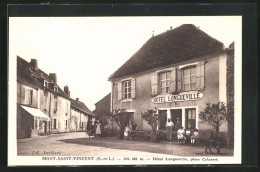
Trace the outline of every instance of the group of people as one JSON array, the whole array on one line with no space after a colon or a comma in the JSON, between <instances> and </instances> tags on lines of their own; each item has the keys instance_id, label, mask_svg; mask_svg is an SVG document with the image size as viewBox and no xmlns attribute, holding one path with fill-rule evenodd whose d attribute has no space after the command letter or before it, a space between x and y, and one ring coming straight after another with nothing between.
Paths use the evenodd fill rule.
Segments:
<instances>
[{"instance_id":1,"label":"group of people","mask_svg":"<svg viewBox=\"0 0 260 172\"><path fill-rule=\"evenodd\" d=\"M100 137L101 135L101 121L98 120L94 122L95 121L89 120L87 126L86 131L89 136L92 135L96 135L94 136Z\"/></svg>"},{"instance_id":2,"label":"group of people","mask_svg":"<svg viewBox=\"0 0 260 172\"><path fill-rule=\"evenodd\" d=\"M185 143L190 141L191 145L192 143L193 145L198 138L199 134L197 129L192 130L192 129L189 128L185 129L182 127L177 131L177 134L178 144L185 144Z\"/></svg>"},{"instance_id":3,"label":"group of people","mask_svg":"<svg viewBox=\"0 0 260 172\"><path fill-rule=\"evenodd\" d=\"M177 134L178 144L184 144L188 142L191 142L189 143L194 144L196 141L199 135L198 130L196 129L189 129L191 128L183 129L185 128L181 126L179 118L177 118L176 124L175 128L177 129ZM170 141L172 140L172 132L174 125L174 124L169 118L166 123L167 133L167 140Z\"/></svg>"},{"instance_id":4,"label":"group of people","mask_svg":"<svg viewBox=\"0 0 260 172\"><path fill-rule=\"evenodd\" d=\"M130 134L132 132L136 130L137 126L134 122L132 124L130 123L125 127L124 132L124 140L129 140Z\"/></svg>"}]
</instances>

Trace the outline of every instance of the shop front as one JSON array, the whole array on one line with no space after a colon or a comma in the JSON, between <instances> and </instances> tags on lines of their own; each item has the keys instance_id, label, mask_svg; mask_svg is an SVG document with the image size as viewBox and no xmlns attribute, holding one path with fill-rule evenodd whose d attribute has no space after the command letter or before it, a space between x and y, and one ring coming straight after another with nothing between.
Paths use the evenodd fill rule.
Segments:
<instances>
[{"instance_id":1,"label":"shop front","mask_svg":"<svg viewBox=\"0 0 260 172\"><path fill-rule=\"evenodd\" d=\"M156 108L158 109L159 119L159 124L158 129L160 130L164 130L167 119L170 119L174 124L173 130L177 132L178 129L182 127L187 128L199 129L198 128L198 106L180 106L183 104L188 104L185 102L189 101L193 101L193 104L196 104L196 102L203 98L203 93L197 91L195 92L188 92L175 95L168 94L162 95L157 96L152 99L152 102L155 106L157 103L160 108ZM177 102L178 102L178 106L176 107Z\"/></svg>"},{"instance_id":2,"label":"shop front","mask_svg":"<svg viewBox=\"0 0 260 172\"><path fill-rule=\"evenodd\" d=\"M21 105L18 110L19 111L18 116L19 114L18 127L18 132L17 130L18 138L20 138L35 137L39 135L43 135L47 134L48 130L48 125L49 117L43 113L43 112L36 108L25 106Z\"/></svg>"}]
</instances>

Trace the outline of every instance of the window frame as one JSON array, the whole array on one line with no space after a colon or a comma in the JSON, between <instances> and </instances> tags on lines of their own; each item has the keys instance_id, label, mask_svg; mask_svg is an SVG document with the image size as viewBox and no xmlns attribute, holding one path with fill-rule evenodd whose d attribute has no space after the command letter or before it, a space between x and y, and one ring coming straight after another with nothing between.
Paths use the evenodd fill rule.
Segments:
<instances>
[{"instance_id":1,"label":"window frame","mask_svg":"<svg viewBox=\"0 0 260 172\"><path fill-rule=\"evenodd\" d=\"M181 71L182 77L182 82L181 80L182 85L182 89L184 92L189 91L193 91L197 90L197 85L196 87L197 82L197 78L196 67L195 65L191 65L193 66L188 66L184 68L183 67ZM184 72L188 70L189 71L189 75L188 76L184 76ZM195 86L195 88L193 88L195 89L191 88L191 84L194 84ZM193 77L195 77L195 81L193 82L191 81ZM187 85L188 83L188 89L185 89L185 85ZM195 70L193 74L191 71L191 69L194 69ZM185 79L188 78L188 82L186 84Z\"/></svg>"},{"instance_id":2,"label":"window frame","mask_svg":"<svg viewBox=\"0 0 260 172\"><path fill-rule=\"evenodd\" d=\"M123 84L122 90L123 88L122 93L123 99L131 99L132 95L132 90L131 92L132 87L131 83L131 79L127 80L122 81L122 86ZM127 83L126 85L125 87L125 83ZM125 91L126 88L126 93Z\"/></svg>"},{"instance_id":3,"label":"window frame","mask_svg":"<svg viewBox=\"0 0 260 172\"><path fill-rule=\"evenodd\" d=\"M56 86L54 86L54 92L57 93L58 93L58 87Z\"/></svg>"},{"instance_id":4,"label":"window frame","mask_svg":"<svg viewBox=\"0 0 260 172\"><path fill-rule=\"evenodd\" d=\"M196 119L197 121L196 116L196 109L194 108L193 108L186 109L186 113L185 111L186 115L185 113L186 117L185 116L186 120L185 128L190 127L188 126L190 121L191 125L190 128L192 128L192 123L194 123L194 130L196 127ZM190 114L189 116L189 112L190 110ZM192 113L193 111L194 113L195 114Z\"/></svg>"},{"instance_id":5,"label":"window frame","mask_svg":"<svg viewBox=\"0 0 260 172\"><path fill-rule=\"evenodd\" d=\"M56 99L54 99L54 112L55 114L58 110L58 100Z\"/></svg>"},{"instance_id":6,"label":"window frame","mask_svg":"<svg viewBox=\"0 0 260 172\"><path fill-rule=\"evenodd\" d=\"M48 81L44 80L44 87L47 88L48 86Z\"/></svg>"},{"instance_id":7,"label":"window frame","mask_svg":"<svg viewBox=\"0 0 260 172\"><path fill-rule=\"evenodd\" d=\"M170 84L171 80L170 75L171 75L171 71L165 71L158 73L158 78L159 90L159 94L168 94L170 90ZM165 75L165 79L163 80L162 81L162 76ZM162 86L164 85L160 83L165 82L165 86ZM165 92L163 92L163 90L165 87ZM169 81L168 83L167 85L167 81Z\"/></svg>"}]
</instances>

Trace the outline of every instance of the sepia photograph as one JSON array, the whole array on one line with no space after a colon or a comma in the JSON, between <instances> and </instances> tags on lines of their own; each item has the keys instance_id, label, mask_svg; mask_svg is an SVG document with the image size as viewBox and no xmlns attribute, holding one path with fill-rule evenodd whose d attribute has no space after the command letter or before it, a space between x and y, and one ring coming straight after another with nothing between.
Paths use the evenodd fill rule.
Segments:
<instances>
[{"instance_id":1,"label":"sepia photograph","mask_svg":"<svg viewBox=\"0 0 260 172\"><path fill-rule=\"evenodd\" d=\"M8 61L9 69L8 158L9 165L86 165L163 164L241 164L241 122L242 117L241 108L242 76L242 16L137 16L117 17L9 17L9 52Z\"/></svg>"}]
</instances>

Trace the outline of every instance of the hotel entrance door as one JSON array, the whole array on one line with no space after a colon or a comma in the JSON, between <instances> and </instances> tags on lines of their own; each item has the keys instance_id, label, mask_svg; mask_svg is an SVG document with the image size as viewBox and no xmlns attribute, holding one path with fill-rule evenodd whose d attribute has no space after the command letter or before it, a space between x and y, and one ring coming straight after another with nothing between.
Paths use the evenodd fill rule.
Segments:
<instances>
[{"instance_id":1,"label":"hotel entrance door","mask_svg":"<svg viewBox=\"0 0 260 172\"><path fill-rule=\"evenodd\" d=\"M175 109L171 110L171 120L174 124L174 129L172 130L176 131L180 128L182 127L182 109Z\"/></svg>"}]
</instances>

